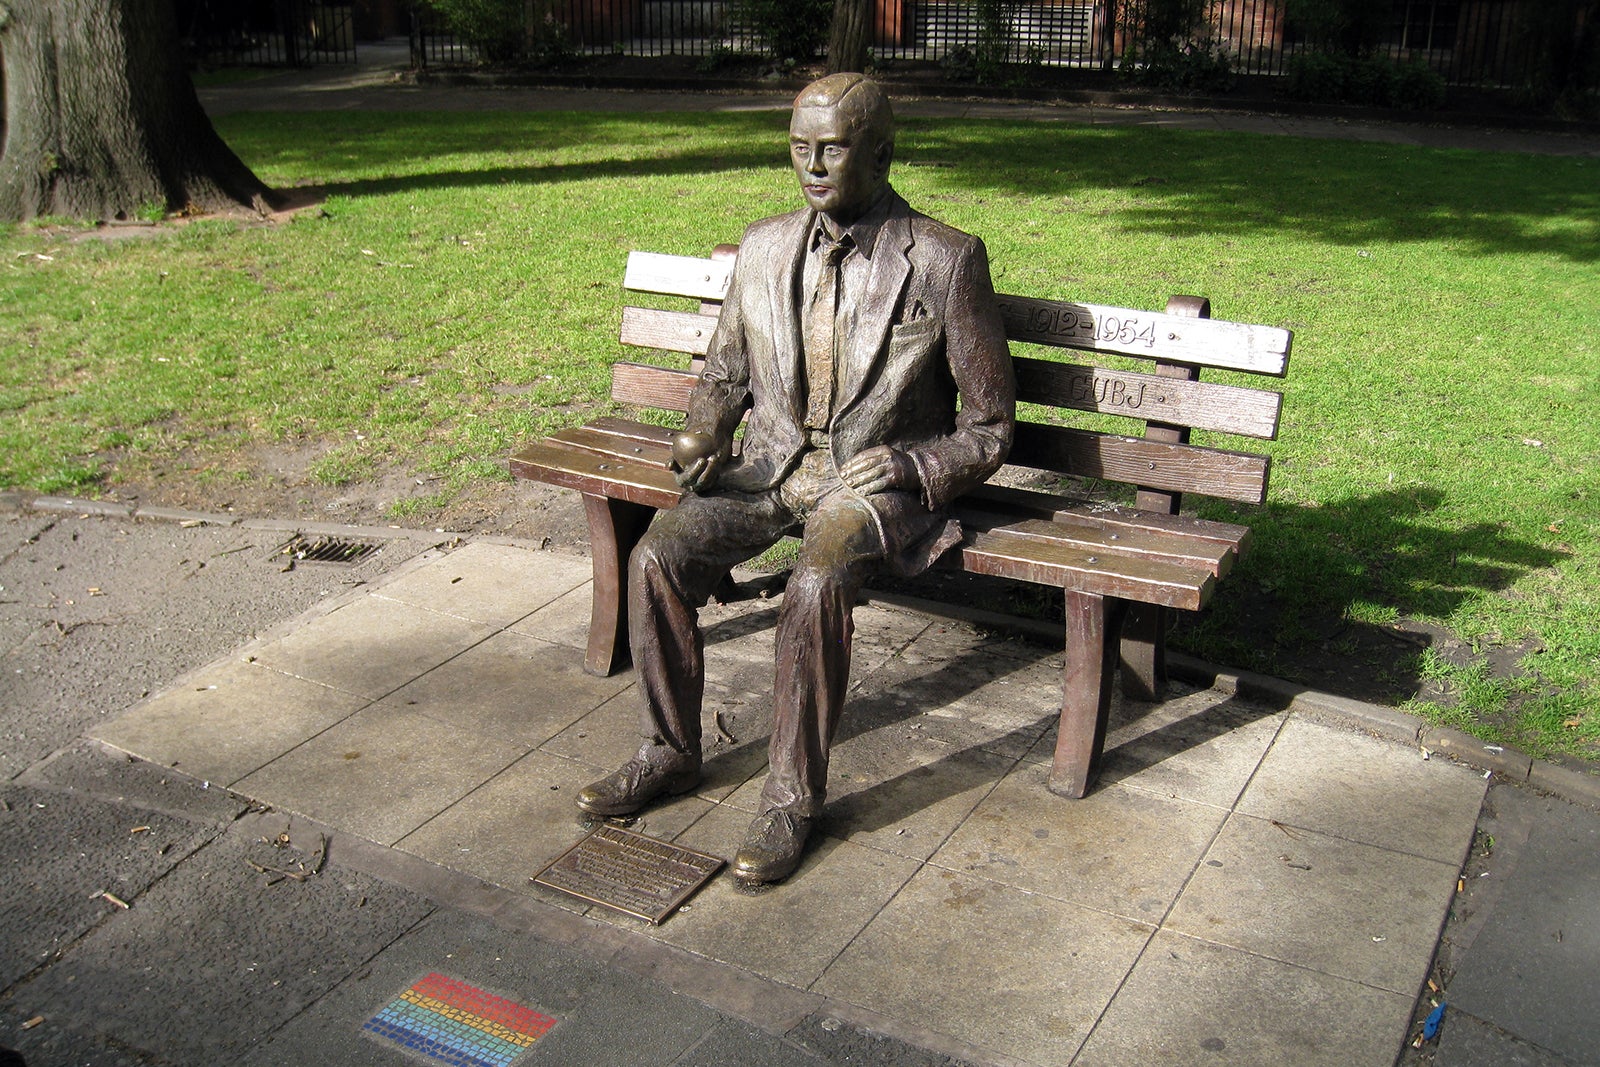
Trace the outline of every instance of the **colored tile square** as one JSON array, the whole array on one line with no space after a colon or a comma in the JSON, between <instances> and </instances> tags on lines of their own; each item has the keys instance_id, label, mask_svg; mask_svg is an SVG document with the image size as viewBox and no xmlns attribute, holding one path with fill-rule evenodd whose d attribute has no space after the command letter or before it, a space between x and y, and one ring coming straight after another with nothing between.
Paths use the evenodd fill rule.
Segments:
<instances>
[{"instance_id":1,"label":"colored tile square","mask_svg":"<svg viewBox=\"0 0 1600 1067\"><path fill-rule=\"evenodd\" d=\"M537 1039L555 1025L556 1019L443 974L429 973L402 992L363 1024L363 1033L451 1067L510 1067L525 1055Z\"/></svg>"}]
</instances>

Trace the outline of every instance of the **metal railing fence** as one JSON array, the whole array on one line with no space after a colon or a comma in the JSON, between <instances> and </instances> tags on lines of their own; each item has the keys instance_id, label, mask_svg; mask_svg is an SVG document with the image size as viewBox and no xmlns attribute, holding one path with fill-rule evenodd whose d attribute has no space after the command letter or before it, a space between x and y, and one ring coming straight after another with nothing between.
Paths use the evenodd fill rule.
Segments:
<instances>
[{"instance_id":1,"label":"metal railing fence","mask_svg":"<svg viewBox=\"0 0 1600 1067\"><path fill-rule=\"evenodd\" d=\"M353 4L318 0L252 0L235 4L224 0L194 0L179 6L180 30L195 61L204 66L269 66L274 67L356 63Z\"/></svg>"},{"instance_id":2,"label":"metal railing fence","mask_svg":"<svg viewBox=\"0 0 1600 1067\"><path fill-rule=\"evenodd\" d=\"M995 62L1109 70L1140 59L1141 29L1130 17L1140 5L1117 0L874 0L874 56L883 61L948 62L966 52L980 52ZM526 9L542 11L540 24L528 26L529 59L549 58L551 54L708 57L761 54L762 40L735 0L540 0ZM1546 0L1390 0L1389 16L1362 45L1362 54L1427 66L1452 86L1507 87L1521 84L1541 58L1538 40L1524 29L1526 12ZM1320 39L1311 0L1210 0L1205 17L1186 43L1224 53L1236 74L1281 76L1298 57L1330 51L1334 43ZM413 55L419 67L471 63L484 59L470 43L453 38L439 16L420 6L413 19Z\"/></svg>"}]
</instances>

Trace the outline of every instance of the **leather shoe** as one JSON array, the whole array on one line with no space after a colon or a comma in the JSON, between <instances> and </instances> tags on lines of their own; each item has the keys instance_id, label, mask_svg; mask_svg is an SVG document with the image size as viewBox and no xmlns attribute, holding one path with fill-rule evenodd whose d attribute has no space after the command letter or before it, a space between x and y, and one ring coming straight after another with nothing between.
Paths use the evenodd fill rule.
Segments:
<instances>
[{"instance_id":1,"label":"leather shoe","mask_svg":"<svg viewBox=\"0 0 1600 1067\"><path fill-rule=\"evenodd\" d=\"M782 880L796 869L815 820L780 809L771 809L757 816L751 825L743 845L736 856L733 873L736 878L747 884L758 884Z\"/></svg>"},{"instance_id":2,"label":"leather shoe","mask_svg":"<svg viewBox=\"0 0 1600 1067\"><path fill-rule=\"evenodd\" d=\"M660 796L681 794L693 790L701 781L701 768L699 759L684 757L669 761L654 761L636 755L614 773L583 788L578 794L577 805L582 811L601 816L618 816L631 814L640 810Z\"/></svg>"}]
</instances>

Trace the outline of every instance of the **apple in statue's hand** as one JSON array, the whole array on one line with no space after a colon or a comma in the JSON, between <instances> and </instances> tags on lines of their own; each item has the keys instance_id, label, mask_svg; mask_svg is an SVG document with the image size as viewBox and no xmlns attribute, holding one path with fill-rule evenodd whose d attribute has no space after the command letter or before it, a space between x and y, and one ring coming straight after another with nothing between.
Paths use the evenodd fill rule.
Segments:
<instances>
[{"instance_id":1,"label":"apple in statue's hand","mask_svg":"<svg viewBox=\"0 0 1600 1067\"><path fill-rule=\"evenodd\" d=\"M679 470L685 470L697 459L707 458L715 454L717 450L715 439L709 434L694 432L683 432L673 436L671 453L673 463Z\"/></svg>"},{"instance_id":2,"label":"apple in statue's hand","mask_svg":"<svg viewBox=\"0 0 1600 1067\"><path fill-rule=\"evenodd\" d=\"M712 488L721 467L727 456L726 449L720 445L712 435L698 432L684 432L675 436L672 443L672 464L677 472L675 479L681 487L694 491L702 491Z\"/></svg>"}]
</instances>

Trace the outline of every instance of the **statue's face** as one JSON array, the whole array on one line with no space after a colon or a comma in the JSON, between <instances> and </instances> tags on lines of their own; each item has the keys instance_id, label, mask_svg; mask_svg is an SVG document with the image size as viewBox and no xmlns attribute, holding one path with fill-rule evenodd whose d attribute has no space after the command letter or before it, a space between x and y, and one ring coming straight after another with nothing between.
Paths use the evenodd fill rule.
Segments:
<instances>
[{"instance_id":1,"label":"statue's face","mask_svg":"<svg viewBox=\"0 0 1600 1067\"><path fill-rule=\"evenodd\" d=\"M847 226L869 209L886 183L891 145L873 143L842 108L826 106L805 106L794 109L790 132L791 159L808 206Z\"/></svg>"}]
</instances>

